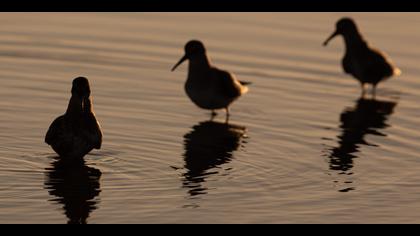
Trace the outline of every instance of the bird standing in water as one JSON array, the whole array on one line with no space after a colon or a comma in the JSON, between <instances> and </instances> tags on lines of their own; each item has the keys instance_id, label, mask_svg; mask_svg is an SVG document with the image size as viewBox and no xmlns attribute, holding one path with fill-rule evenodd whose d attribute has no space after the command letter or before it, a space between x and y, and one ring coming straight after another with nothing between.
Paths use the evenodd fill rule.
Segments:
<instances>
[{"instance_id":1,"label":"bird standing in water","mask_svg":"<svg viewBox=\"0 0 420 236\"><path fill-rule=\"evenodd\" d=\"M344 39L346 49L344 57L342 60L342 65L345 72L352 75L361 83L362 91L362 98L365 94L365 84L372 84L373 88L372 87L373 98L376 94L376 87L379 82L394 75L398 75L402 73L390 60L384 53L376 49L370 47L359 31L354 21L350 18L341 18L336 24L336 30L323 44L325 47L331 39L338 35L342 35Z\"/></svg>"},{"instance_id":2,"label":"bird standing in water","mask_svg":"<svg viewBox=\"0 0 420 236\"><path fill-rule=\"evenodd\" d=\"M212 110L212 117L216 114L214 110L219 109L226 109L226 117L228 120L229 114L229 105L243 94L247 93L248 89L246 85L251 83L237 80L234 75L228 72L212 66L210 60L206 54L206 50L202 42L195 40L190 40L185 46L185 54L172 69L173 71L183 62L188 59L189 63L187 80L185 84L185 91L194 104L201 108Z\"/></svg>"},{"instance_id":3,"label":"bird standing in water","mask_svg":"<svg viewBox=\"0 0 420 236\"><path fill-rule=\"evenodd\" d=\"M45 142L50 145L57 154L65 161L81 161L83 157L93 149L100 149L102 141L102 131L93 111L91 98L90 97L90 88L88 80L84 77L78 77L73 80L72 88L71 92L72 94L65 114L56 118L50 126L45 137Z\"/></svg>"}]
</instances>

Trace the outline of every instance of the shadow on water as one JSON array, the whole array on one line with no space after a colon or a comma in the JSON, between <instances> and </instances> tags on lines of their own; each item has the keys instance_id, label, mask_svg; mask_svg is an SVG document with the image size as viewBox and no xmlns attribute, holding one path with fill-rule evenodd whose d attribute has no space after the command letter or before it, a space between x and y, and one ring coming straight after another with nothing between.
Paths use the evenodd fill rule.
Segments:
<instances>
[{"instance_id":1,"label":"shadow on water","mask_svg":"<svg viewBox=\"0 0 420 236\"><path fill-rule=\"evenodd\" d=\"M64 212L68 219L68 224L86 224L90 213L97 208L98 200L96 198L100 192L100 185L99 181L102 173L98 169L86 166L85 163L71 164L73 165L64 164L61 160L56 160L51 163L51 167L46 168L46 179L44 188L48 190L49 194L55 197L52 201L57 202L63 205Z\"/></svg>"},{"instance_id":2,"label":"shadow on water","mask_svg":"<svg viewBox=\"0 0 420 236\"><path fill-rule=\"evenodd\" d=\"M353 159L357 158L357 154L361 145L373 146L377 147L378 145L365 141L365 135L387 136L381 131L388 127L387 121L390 115L392 114L397 103L393 101L385 101L361 98L356 102L356 106L351 108L347 108L340 114L340 125L339 127L342 131L338 137L338 146L330 149L329 152L329 169L336 172L341 175L352 175ZM353 187L347 187L338 191L342 192L346 192L356 189ZM351 184L353 181L346 181L345 184Z\"/></svg>"},{"instance_id":3,"label":"shadow on water","mask_svg":"<svg viewBox=\"0 0 420 236\"><path fill-rule=\"evenodd\" d=\"M193 126L191 131L184 136L184 146L185 150L184 157L185 164L184 167L186 171L183 175L183 187L188 189L188 192L191 197L202 194L206 194L208 189L203 184L208 177L219 173L221 165L222 165L231 161L233 157L233 152L237 150L244 142L243 138L246 138L246 127L232 124L215 122L216 121L205 121Z\"/></svg>"}]
</instances>

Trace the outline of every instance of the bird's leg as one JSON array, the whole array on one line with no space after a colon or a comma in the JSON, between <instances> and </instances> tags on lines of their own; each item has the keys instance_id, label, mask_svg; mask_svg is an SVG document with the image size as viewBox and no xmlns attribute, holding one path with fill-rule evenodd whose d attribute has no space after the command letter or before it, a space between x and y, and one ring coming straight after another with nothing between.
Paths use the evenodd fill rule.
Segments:
<instances>
[{"instance_id":1,"label":"bird's leg","mask_svg":"<svg viewBox=\"0 0 420 236\"><path fill-rule=\"evenodd\" d=\"M214 117L218 114L213 110L212 109L211 116L210 122L211 121L213 121Z\"/></svg>"},{"instance_id":2,"label":"bird's leg","mask_svg":"<svg viewBox=\"0 0 420 236\"><path fill-rule=\"evenodd\" d=\"M376 86L378 85L374 84L373 83L372 90L372 97L374 101L376 97Z\"/></svg>"},{"instance_id":3,"label":"bird's leg","mask_svg":"<svg viewBox=\"0 0 420 236\"><path fill-rule=\"evenodd\" d=\"M361 91L362 89L361 95L362 100L365 96L366 91L365 90L365 84L363 83L361 83Z\"/></svg>"},{"instance_id":4,"label":"bird's leg","mask_svg":"<svg viewBox=\"0 0 420 236\"><path fill-rule=\"evenodd\" d=\"M226 112L226 118L225 123L228 123L230 115L229 110L229 108L227 107L225 108Z\"/></svg>"}]
</instances>

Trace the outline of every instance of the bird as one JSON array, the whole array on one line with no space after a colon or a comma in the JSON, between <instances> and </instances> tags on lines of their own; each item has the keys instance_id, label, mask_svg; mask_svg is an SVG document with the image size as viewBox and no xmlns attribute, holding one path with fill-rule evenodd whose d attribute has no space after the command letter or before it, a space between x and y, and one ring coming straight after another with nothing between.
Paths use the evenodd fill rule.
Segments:
<instances>
[{"instance_id":1,"label":"bird","mask_svg":"<svg viewBox=\"0 0 420 236\"><path fill-rule=\"evenodd\" d=\"M345 54L342 60L342 65L345 73L349 74L356 78L360 82L362 90L361 96L364 97L365 93L365 84L372 84L372 95L375 97L378 83L392 76L397 76L401 74L401 70L395 66L385 53L370 46L368 42L364 39L355 22L352 18L344 17L337 21L335 30L326 40L323 44L326 47L330 40L339 35L343 36L345 44Z\"/></svg>"},{"instance_id":2,"label":"bird","mask_svg":"<svg viewBox=\"0 0 420 236\"><path fill-rule=\"evenodd\" d=\"M90 95L91 91L88 79L84 77L77 77L72 81L71 97L65 114L58 117L53 121L48 130L45 137L45 142L58 154L60 158L66 161L83 161L83 157L93 149L100 149L102 144L102 135L101 127L95 116L92 105L92 101Z\"/></svg>"},{"instance_id":3,"label":"bird","mask_svg":"<svg viewBox=\"0 0 420 236\"><path fill-rule=\"evenodd\" d=\"M248 85L252 83L238 80L232 73L217 68L212 65L210 60L206 53L206 49L203 43L198 40L189 40L184 47L185 54L173 67L171 71L173 71L186 60L189 60L188 75L184 88L188 96L194 104L203 109L207 109L212 111L212 118L216 115L215 109L225 109L226 113L226 119L229 119L229 106L242 95L248 92Z\"/></svg>"}]
</instances>

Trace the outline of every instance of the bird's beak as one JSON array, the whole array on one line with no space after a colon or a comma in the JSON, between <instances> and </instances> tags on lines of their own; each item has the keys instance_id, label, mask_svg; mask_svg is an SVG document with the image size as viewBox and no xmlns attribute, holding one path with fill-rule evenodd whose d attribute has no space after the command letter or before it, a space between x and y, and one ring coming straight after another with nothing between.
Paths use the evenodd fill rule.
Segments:
<instances>
[{"instance_id":1,"label":"bird's beak","mask_svg":"<svg viewBox=\"0 0 420 236\"><path fill-rule=\"evenodd\" d=\"M330 35L323 44L323 46L327 46L328 42L332 39L339 34L338 31L336 31Z\"/></svg>"},{"instance_id":2,"label":"bird's beak","mask_svg":"<svg viewBox=\"0 0 420 236\"><path fill-rule=\"evenodd\" d=\"M178 62L179 63L175 64L171 71L173 71L182 63L186 60L188 59L187 56L188 55L184 55Z\"/></svg>"}]
</instances>

